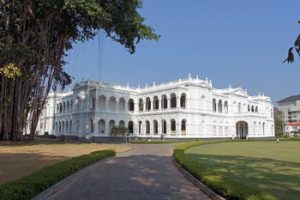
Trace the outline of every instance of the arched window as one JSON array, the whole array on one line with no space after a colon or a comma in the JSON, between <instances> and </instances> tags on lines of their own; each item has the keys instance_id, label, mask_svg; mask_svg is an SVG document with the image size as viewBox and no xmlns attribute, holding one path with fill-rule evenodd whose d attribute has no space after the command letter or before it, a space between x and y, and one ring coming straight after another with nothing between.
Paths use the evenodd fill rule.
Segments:
<instances>
[{"instance_id":1,"label":"arched window","mask_svg":"<svg viewBox=\"0 0 300 200\"><path fill-rule=\"evenodd\" d=\"M70 107L71 112L72 111L73 105L73 100L71 100Z\"/></svg>"},{"instance_id":2,"label":"arched window","mask_svg":"<svg viewBox=\"0 0 300 200\"><path fill-rule=\"evenodd\" d=\"M96 105L96 98L94 97L92 97L91 108L94 109L95 109Z\"/></svg>"},{"instance_id":3,"label":"arched window","mask_svg":"<svg viewBox=\"0 0 300 200\"><path fill-rule=\"evenodd\" d=\"M224 103L224 111L227 115L228 113L228 102L226 100Z\"/></svg>"},{"instance_id":4,"label":"arched window","mask_svg":"<svg viewBox=\"0 0 300 200\"><path fill-rule=\"evenodd\" d=\"M134 125L133 121L129 121L128 124L128 132L130 133L134 133Z\"/></svg>"},{"instance_id":5,"label":"arched window","mask_svg":"<svg viewBox=\"0 0 300 200\"><path fill-rule=\"evenodd\" d=\"M110 120L109 123L109 133L111 133L112 129L115 125L115 121L114 120Z\"/></svg>"},{"instance_id":6,"label":"arched window","mask_svg":"<svg viewBox=\"0 0 300 200\"><path fill-rule=\"evenodd\" d=\"M58 131L58 124L59 123L55 122L55 129L54 129L57 134Z\"/></svg>"},{"instance_id":7,"label":"arched window","mask_svg":"<svg viewBox=\"0 0 300 200\"><path fill-rule=\"evenodd\" d=\"M93 119L90 119L90 132L93 133L94 131L94 124Z\"/></svg>"},{"instance_id":8,"label":"arched window","mask_svg":"<svg viewBox=\"0 0 300 200\"><path fill-rule=\"evenodd\" d=\"M128 104L128 110L132 112L134 111L134 100L133 99L129 99Z\"/></svg>"},{"instance_id":9,"label":"arched window","mask_svg":"<svg viewBox=\"0 0 300 200\"><path fill-rule=\"evenodd\" d=\"M146 134L150 134L150 122L148 121L146 121Z\"/></svg>"},{"instance_id":10,"label":"arched window","mask_svg":"<svg viewBox=\"0 0 300 200\"><path fill-rule=\"evenodd\" d=\"M61 122L59 122L59 133L62 131Z\"/></svg>"},{"instance_id":11,"label":"arched window","mask_svg":"<svg viewBox=\"0 0 300 200\"><path fill-rule=\"evenodd\" d=\"M213 113L214 111L215 113L217 109L216 100L217 99L213 99L212 104Z\"/></svg>"},{"instance_id":12,"label":"arched window","mask_svg":"<svg viewBox=\"0 0 300 200\"><path fill-rule=\"evenodd\" d=\"M167 125L166 120L162 120L162 133L165 134L166 134L167 130Z\"/></svg>"},{"instance_id":13,"label":"arched window","mask_svg":"<svg viewBox=\"0 0 300 200\"><path fill-rule=\"evenodd\" d=\"M68 100L66 106L67 104L66 108L67 106L67 112L71 111L70 110L70 104Z\"/></svg>"},{"instance_id":14,"label":"arched window","mask_svg":"<svg viewBox=\"0 0 300 200\"><path fill-rule=\"evenodd\" d=\"M153 109L155 110L159 109L159 101L157 96L154 96L153 101Z\"/></svg>"},{"instance_id":15,"label":"arched window","mask_svg":"<svg viewBox=\"0 0 300 200\"><path fill-rule=\"evenodd\" d=\"M176 94L172 93L170 97L170 107L172 108L176 108L177 104L176 106Z\"/></svg>"},{"instance_id":16,"label":"arched window","mask_svg":"<svg viewBox=\"0 0 300 200\"><path fill-rule=\"evenodd\" d=\"M104 119L100 119L98 123L99 123L99 132L100 134L104 134L105 132L105 127L106 129L105 124L105 120Z\"/></svg>"},{"instance_id":17,"label":"arched window","mask_svg":"<svg viewBox=\"0 0 300 200\"><path fill-rule=\"evenodd\" d=\"M222 113L222 100L219 100L218 103L218 112L221 113Z\"/></svg>"},{"instance_id":18,"label":"arched window","mask_svg":"<svg viewBox=\"0 0 300 200\"><path fill-rule=\"evenodd\" d=\"M66 105L64 101L63 104L63 112L66 112Z\"/></svg>"},{"instance_id":19,"label":"arched window","mask_svg":"<svg viewBox=\"0 0 300 200\"><path fill-rule=\"evenodd\" d=\"M154 120L153 123L153 132L154 134L158 134L158 124L157 120Z\"/></svg>"},{"instance_id":20,"label":"arched window","mask_svg":"<svg viewBox=\"0 0 300 200\"><path fill-rule=\"evenodd\" d=\"M149 97L147 97L146 100L146 110L151 110L151 101Z\"/></svg>"},{"instance_id":21,"label":"arched window","mask_svg":"<svg viewBox=\"0 0 300 200\"><path fill-rule=\"evenodd\" d=\"M168 107L168 100L166 95L162 95L162 99L161 102L162 100L161 106L162 104L162 109L167 109Z\"/></svg>"},{"instance_id":22,"label":"arched window","mask_svg":"<svg viewBox=\"0 0 300 200\"><path fill-rule=\"evenodd\" d=\"M69 132L72 133L72 121L70 121L69 126Z\"/></svg>"},{"instance_id":23,"label":"arched window","mask_svg":"<svg viewBox=\"0 0 300 200\"><path fill-rule=\"evenodd\" d=\"M118 105L119 103L118 108L119 106L119 111L123 111L121 112L125 111L125 103L126 105L125 100L124 98L120 98L119 101Z\"/></svg>"},{"instance_id":24,"label":"arched window","mask_svg":"<svg viewBox=\"0 0 300 200\"><path fill-rule=\"evenodd\" d=\"M62 125L62 131L64 134L65 130L65 124L63 120Z\"/></svg>"},{"instance_id":25,"label":"arched window","mask_svg":"<svg viewBox=\"0 0 300 200\"><path fill-rule=\"evenodd\" d=\"M181 130L182 134L185 134L186 132L186 121L184 118L181 122Z\"/></svg>"},{"instance_id":26,"label":"arched window","mask_svg":"<svg viewBox=\"0 0 300 200\"><path fill-rule=\"evenodd\" d=\"M186 108L186 96L183 92L183 94L181 94L180 101L180 107L182 108Z\"/></svg>"},{"instance_id":27,"label":"arched window","mask_svg":"<svg viewBox=\"0 0 300 200\"><path fill-rule=\"evenodd\" d=\"M62 106L62 103L60 103L60 107L59 112L62 113L62 108L63 110Z\"/></svg>"},{"instance_id":28,"label":"arched window","mask_svg":"<svg viewBox=\"0 0 300 200\"><path fill-rule=\"evenodd\" d=\"M117 110L116 109L116 98L113 96L112 95L109 99L109 109L113 111Z\"/></svg>"},{"instance_id":29,"label":"arched window","mask_svg":"<svg viewBox=\"0 0 300 200\"><path fill-rule=\"evenodd\" d=\"M251 112L254 112L254 106L251 106Z\"/></svg>"},{"instance_id":30,"label":"arched window","mask_svg":"<svg viewBox=\"0 0 300 200\"><path fill-rule=\"evenodd\" d=\"M258 106L255 107L255 112L258 113Z\"/></svg>"},{"instance_id":31,"label":"arched window","mask_svg":"<svg viewBox=\"0 0 300 200\"><path fill-rule=\"evenodd\" d=\"M69 125L67 120L66 123L66 131L64 132L68 133L69 129Z\"/></svg>"},{"instance_id":32,"label":"arched window","mask_svg":"<svg viewBox=\"0 0 300 200\"><path fill-rule=\"evenodd\" d=\"M142 127L142 121L139 121L138 124L138 133L141 134L142 130L141 131Z\"/></svg>"},{"instance_id":33,"label":"arched window","mask_svg":"<svg viewBox=\"0 0 300 200\"><path fill-rule=\"evenodd\" d=\"M176 133L176 122L173 118L171 121L171 133Z\"/></svg>"},{"instance_id":34,"label":"arched window","mask_svg":"<svg viewBox=\"0 0 300 200\"><path fill-rule=\"evenodd\" d=\"M122 119L120 122L119 120L119 126L125 127L125 123Z\"/></svg>"},{"instance_id":35,"label":"arched window","mask_svg":"<svg viewBox=\"0 0 300 200\"><path fill-rule=\"evenodd\" d=\"M250 112L250 105L248 105L248 112Z\"/></svg>"},{"instance_id":36,"label":"arched window","mask_svg":"<svg viewBox=\"0 0 300 200\"><path fill-rule=\"evenodd\" d=\"M99 109L102 110L106 110L106 97L103 95L102 94L99 98Z\"/></svg>"},{"instance_id":37,"label":"arched window","mask_svg":"<svg viewBox=\"0 0 300 200\"><path fill-rule=\"evenodd\" d=\"M257 130L255 129L257 129L256 126L257 126L255 121L253 124L253 134L255 135Z\"/></svg>"},{"instance_id":38,"label":"arched window","mask_svg":"<svg viewBox=\"0 0 300 200\"><path fill-rule=\"evenodd\" d=\"M241 113L241 103L238 103L238 113Z\"/></svg>"},{"instance_id":39,"label":"arched window","mask_svg":"<svg viewBox=\"0 0 300 200\"><path fill-rule=\"evenodd\" d=\"M139 111L143 111L144 109L144 103L142 98L140 98L139 101Z\"/></svg>"},{"instance_id":40,"label":"arched window","mask_svg":"<svg viewBox=\"0 0 300 200\"><path fill-rule=\"evenodd\" d=\"M60 110L59 104L56 104L56 112L59 113L59 108Z\"/></svg>"}]
</instances>

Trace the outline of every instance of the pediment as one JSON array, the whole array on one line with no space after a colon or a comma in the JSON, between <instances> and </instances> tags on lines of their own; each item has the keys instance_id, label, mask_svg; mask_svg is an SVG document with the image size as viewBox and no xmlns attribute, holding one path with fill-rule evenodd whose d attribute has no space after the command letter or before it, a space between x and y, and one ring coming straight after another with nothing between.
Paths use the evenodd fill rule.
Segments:
<instances>
[{"instance_id":1,"label":"pediment","mask_svg":"<svg viewBox=\"0 0 300 200\"><path fill-rule=\"evenodd\" d=\"M246 97L248 97L248 95L243 89L239 88L236 89L231 92L229 92L233 95L241 96Z\"/></svg>"}]
</instances>

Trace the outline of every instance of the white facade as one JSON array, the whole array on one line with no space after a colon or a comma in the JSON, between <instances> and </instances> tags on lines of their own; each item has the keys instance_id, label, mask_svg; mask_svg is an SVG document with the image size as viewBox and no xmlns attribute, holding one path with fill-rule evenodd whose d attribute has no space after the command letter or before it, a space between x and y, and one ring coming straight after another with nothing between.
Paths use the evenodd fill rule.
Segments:
<instances>
[{"instance_id":1,"label":"white facade","mask_svg":"<svg viewBox=\"0 0 300 200\"><path fill-rule=\"evenodd\" d=\"M147 85L142 88L134 88L127 86L123 86L88 80L75 85L72 92L66 93L50 93L45 109L47 111L41 116L38 128L38 132L42 134L46 131L51 134L60 135L69 135L89 138L90 137L106 137L110 135L111 128L115 125L122 125L127 127L133 136L150 138L161 137L162 133L167 138L213 138L236 137L246 138L247 137L274 137L274 131L273 108L270 98L263 95L253 96L249 96L246 91L239 87L235 88L216 89L212 87L211 81L203 80L189 76L187 79L180 79L176 81L167 83Z\"/></svg>"}]
</instances>

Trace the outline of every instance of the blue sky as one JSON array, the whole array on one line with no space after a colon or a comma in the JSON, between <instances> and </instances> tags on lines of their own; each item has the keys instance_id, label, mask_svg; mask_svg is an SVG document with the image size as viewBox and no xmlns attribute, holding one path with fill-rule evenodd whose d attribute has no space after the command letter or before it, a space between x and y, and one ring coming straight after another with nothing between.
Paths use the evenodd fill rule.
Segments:
<instances>
[{"instance_id":1,"label":"blue sky","mask_svg":"<svg viewBox=\"0 0 300 200\"><path fill-rule=\"evenodd\" d=\"M132 55L122 46L101 34L93 40L83 44L79 43L75 45L73 50L69 51L66 59L69 63L65 69L75 78L74 82L88 79L100 79L104 81L123 84L129 83L134 86L141 85L170 81L186 77L190 73L195 77L197 73L202 80L206 77L212 80L214 87L220 88L239 85L247 89L250 95L255 95L261 92L271 97L274 103L278 100L287 96L300 93L299 77L300 73L300 62L298 58L294 64L282 64L288 49L292 45L300 30L300 26L297 22L300 18L300 1L292 0L287 1L279 0L254 0L250 1L232 0L225 1L209 0L186 0L165 0L161 1L143 0L143 8L139 11L146 19L146 24L151 25L161 37L159 41L143 41L137 45L136 53Z\"/></svg>"}]
</instances>

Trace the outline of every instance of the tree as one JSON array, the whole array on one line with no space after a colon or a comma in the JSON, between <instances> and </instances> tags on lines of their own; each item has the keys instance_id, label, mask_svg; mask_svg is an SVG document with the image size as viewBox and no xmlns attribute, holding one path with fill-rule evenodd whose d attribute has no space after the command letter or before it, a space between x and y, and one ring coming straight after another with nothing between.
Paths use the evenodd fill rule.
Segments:
<instances>
[{"instance_id":1,"label":"tree","mask_svg":"<svg viewBox=\"0 0 300 200\"><path fill-rule=\"evenodd\" d=\"M289 48L288 52L288 56L287 57L283 62L284 64L284 62L293 63L294 61L294 55L293 51L295 50L298 56L300 57L300 33L294 43L294 46ZM297 22L300 23L300 21Z\"/></svg>"},{"instance_id":2,"label":"tree","mask_svg":"<svg viewBox=\"0 0 300 200\"><path fill-rule=\"evenodd\" d=\"M152 40L156 40L160 37L155 34L152 28L144 24L144 19L137 11L143 4L138 0L21 0L0 0L0 139L5 140L15 140L20 139L24 129L29 124L31 139L33 139L39 116L44 105L48 94L51 88L55 90L59 87L63 88L72 82L72 77L64 71L64 62L63 58L76 42L80 41L83 42L94 38L99 30L103 30L107 36L127 48L131 54L135 52L136 45L142 40L147 39Z\"/></svg>"},{"instance_id":3,"label":"tree","mask_svg":"<svg viewBox=\"0 0 300 200\"><path fill-rule=\"evenodd\" d=\"M284 127L283 114L278 108L274 108L274 115L275 129L275 133L276 137L280 137L283 136L284 132L283 132L284 130L283 129Z\"/></svg>"},{"instance_id":4,"label":"tree","mask_svg":"<svg viewBox=\"0 0 300 200\"><path fill-rule=\"evenodd\" d=\"M123 126L113 126L111 132L111 136L115 137L115 140L117 136L122 136L124 140L124 138L126 133L128 133L128 128L127 128Z\"/></svg>"}]
</instances>

